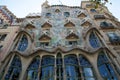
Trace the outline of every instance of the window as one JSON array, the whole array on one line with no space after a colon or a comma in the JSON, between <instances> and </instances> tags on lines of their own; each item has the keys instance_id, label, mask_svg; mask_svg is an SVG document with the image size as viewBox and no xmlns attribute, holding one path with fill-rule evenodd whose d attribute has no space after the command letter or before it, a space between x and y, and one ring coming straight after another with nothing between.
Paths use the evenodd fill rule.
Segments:
<instances>
[{"instance_id":1,"label":"window","mask_svg":"<svg viewBox=\"0 0 120 80\"><path fill-rule=\"evenodd\" d=\"M0 24L3 24L3 19L0 19Z\"/></svg>"},{"instance_id":2,"label":"window","mask_svg":"<svg viewBox=\"0 0 120 80\"><path fill-rule=\"evenodd\" d=\"M120 43L120 38L117 34L113 32L109 32L108 35L109 39L111 43Z\"/></svg>"},{"instance_id":3,"label":"window","mask_svg":"<svg viewBox=\"0 0 120 80\"><path fill-rule=\"evenodd\" d=\"M53 56L43 56L41 66L42 64L41 69L41 73L40 77L41 79L39 80L54 80L54 66L55 60Z\"/></svg>"},{"instance_id":4,"label":"window","mask_svg":"<svg viewBox=\"0 0 120 80\"><path fill-rule=\"evenodd\" d=\"M3 46L4 45L0 45L0 51L1 49Z\"/></svg>"},{"instance_id":5,"label":"window","mask_svg":"<svg viewBox=\"0 0 120 80\"><path fill-rule=\"evenodd\" d=\"M116 33L112 32L110 32L109 31L108 36L112 38L116 38L117 37Z\"/></svg>"},{"instance_id":6,"label":"window","mask_svg":"<svg viewBox=\"0 0 120 80\"><path fill-rule=\"evenodd\" d=\"M56 63L57 67L56 73L57 75L57 80L63 80L63 67L62 63L63 65L62 56L59 52L57 55Z\"/></svg>"},{"instance_id":7,"label":"window","mask_svg":"<svg viewBox=\"0 0 120 80\"><path fill-rule=\"evenodd\" d=\"M86 80L95 80L95 77L93 73L93 69L91 65L86 58L81 55L80 54L79 59L80 65L82 69L82 73L85 79Z\"/></svg>"},{"instance_id":8,"label":"window","mask_svg":"<svg viewBox=\"0 0 120 80\"><path fill-rule=\"evenodd\" d=\"M114 28L115 27L111 24L113 23L108 23L104 21L105 22L101 22L100 25L101 28L108 28L106 29L110 28Z\"/></svg>"},{"instance_id":9,"label":"window","mask_svg":"<svg viewBox=\"0 0 120 80\"><path fill-rule=\"evenodd\" d=\"M34 58L27 71L27 80L37 80L38 78L38 70L40 62L40 57L38 56Z\"/></svg>"},{"instance_id":10,"label":"window","mask_svg":"<svg viewBox=\"0 0 120 80\"><path fill-rule=\"evenodd\" d=\"M23 35L19 43L18 48L19 51L25 51L28 45L28 40L26 35Z\"/></svg>"},{"instance_id":11,"label":"window","mask_svg":"<svg viewBox=\"0 0 120 80\"><path fill-rule=\"evenodd\" d=\"M6 74L4 79L7 80L18 80L19 78L20 73L22 69L20 68L22 68L21 65L21 61L19 57L17 56L15 56L12 61L10 66L7 72L7 74Z\"/></svg>"},{"instance_id":12,"label":"window","mask_svg":"<svg viewBox=\"0 0 120 80\"><path fill-rule=\"evenodd\" d=\"M94 9L90 9L91 12L96 12L96 10Z\"/></svg>"},{"instance_id":13,"label":"window","mask_svg":"<svg viewBox=\"0 0 120 80\"><path fill-rule=\"evenodd\" d=\"M64 59L65 65L66 79L67 80L80 80L80 75L78 63L77 57L74 55L67 55L67 57L66 55Z\"/></svg>"},{"instance_id":14,"label":"window","mask_svg":"<svg viewBox=\"0 0 120 80\"><path fill-rule=\"evenodd\" d=\"M51 17L51 13L46 13L46 17L49 18Z\"/></svg>"},{"instance_id":15,"label":"window","mask_svg":"<svg viewBox=\"0 0 120 80\"><path fill-rule=\"evenodd\" d=\"M64 16L66 17L69 17L70 15L70 13L68 12L64 12Z\"/></svg>"},{"instance_id":16,"label":"window","mask_svg":"<svg viewBox=\"0 0 120 80\"><path fill-rule=\"evenodd\" d=\"M5 37L6 39L7 34L0 34L0 41L4 41Z\"/></svg>"},{"instance_id":17,"label":"window","mask_svg":"<svg viewBox=\"0 0 120 80\"><path fill-rule=\"evenodd\" d=\"M100 47L100 43L98 37L92 32L89 37L89 40L90 44L93 48L97 48Z\"/></svg>"},{"instance_id":18,"label":"window","mask_svg":"<svg viewBox=\"0 0 120 80\"><path fill-rule=\"evenodd\" d=\"M49 46L49 42L42 42L41 41L40 46L44 47Z\"/></svg>"},{"instance_id":19,"label":"window","mask_svg":"<svg viewBox=\"0 0 120 80\"><path fill-rule=\"evenodd\" d=\"M69 41L68 44L71 45L77 45L77 41Z\"/></svg>"},{"instance_id":20,"label":"window","mask_svg":"<svg viewBox=\"0 0 120 80\"><path fill-rule=\"evenodd\" d=\"M115 73L113 68L110 64L107 57L104 53L105 52L101 52L98 57L98 63L97 63L99 71L101 75L104 79L105 80L118 80Z\"/></svg>"}]
</instances>

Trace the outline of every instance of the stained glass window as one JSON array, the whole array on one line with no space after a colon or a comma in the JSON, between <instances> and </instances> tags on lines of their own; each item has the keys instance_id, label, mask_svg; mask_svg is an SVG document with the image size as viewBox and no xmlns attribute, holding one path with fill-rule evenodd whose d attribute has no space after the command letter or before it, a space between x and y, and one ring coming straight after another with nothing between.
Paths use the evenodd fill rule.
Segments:
<instances>
[{"instance_id":1,"label":"stained glass window","mask_svg":"<svg viewBox=\"0 0 120 80\"><path fill-rule=\"evenodd\" d=\"M82 72L85 79L86 80L95 80L94 73L93 75L93 70L91 65L86 58L81 55L80 55L79 59L80 63L80 65L82 69L83 72Z\"/></svg>"},{"instance_id":2,"label":"stained glass window","mask_svg":"<svg viewBox=\"0 0 120 80\"><path fill-rule=\"evenodd\" d=\"M74 55L67 55L67 57L66 55L64 59L65 65L66 79L67 80L80 80L80 75L79 70L77 57Z\"/></svg>"},{"instance_id":3,"label":"stained glass window","mask_svg":"<svg viewBox=\"0 0 120 80\"><path fill-rule=\"evenodd\" d=\"M42 65L41 68L41 75L40 76L41 80L54 80L54 66L55 60L53 56L43 56L41 64Z\"/></svg>"},{"instance_id":4,"label":"stained glass window","mask_svg":"<svg viewBox=\"0 0 120 80\"><path fill-rule=\"evenodd\" d=\"M107 57L104 53L103 51L100 55L99 53L98 60L98 68L101 75L105 80L118 80L115 73L113 68L110 64Z\"/></svg>"},{"instance_id":5,"label":"stained glass window","mask_svg":"<svg viewBox=\"0 0 120 80\"><path fill-rule=\"evenodd\" d=\"M96 48L100 47L100 42L97 36L92 32L89 37L89 41L91 46L94 48Z\"/></svg>"},{"instance_id":6,"label":"stained glass window","mask_svg":"<svg viewBox=\"0 0 120 80\"><path fill-rule=\"evenodd\" d=\"M18 48L19 51L25 51L28 45L28 40L26 35L23 35L19 43Z\"/></svg>"},{"instance_id":7,"label":"stained glass window","mask_svg":"<svg viewBox=\"0 0 120 80\"><path fill-rule=\"evenodd\" d=\"M34 58L32 62L28 68L27 73L27 80L37 80L38 78L38 71L40 63L40 57L38 56Z\"/></svg>"},{"instance_id":8,"label":"stained glass window","mask_svg":"<svg viewBox=\"0 0 120 80\"><path fill-rule=\"evenodd\" d=\"M19 77L21 70L22 66L21 68L21 61L19 57L17 56L15 56L12 61L10 66L7 72L7 74L6 74L4 79L7 80L18 80L19 78Z\"/></svg>"}]
</instances>

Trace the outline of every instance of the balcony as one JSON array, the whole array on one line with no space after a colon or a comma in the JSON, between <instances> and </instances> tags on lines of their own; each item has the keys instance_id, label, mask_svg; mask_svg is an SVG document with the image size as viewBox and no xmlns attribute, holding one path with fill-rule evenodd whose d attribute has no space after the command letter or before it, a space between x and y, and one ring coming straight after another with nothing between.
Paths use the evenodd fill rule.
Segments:
<instances>
[{"instance_id":1,"label":"balcony","mask_svg":"<svg viewBox=\"0 0 120 80\"><path fill-rule=\"evenodd\" d=\"M86 8L92 8L96 6L93 4L86 4Z\"/></svg>"},{"instance_id":2,"label":"balcony","mask_svg":"<svg viewBox=\"0 0 120 80\"><path fill-rule=\"evenodd\" d=\"M40 32L40 36L45 35L50 36L50 30L45 30L41 29Z\"/></svg>"},{"instance_id":3,"label":"balcony","mask_svg":"<svg viewBox=\"0 0 120 80\"><path fill-rule=\"evenodd\" d=\"M109 37L109 41L114 44L115 42L115 44L120 43L120 36L117 36L113 37Z\"/></svg>"},{"instance_id":4,"label":"balcony","mask_svg":"<svg viewBox=\"0 0 120 80\"><path fill-rule=\"evenodd\" d=\"M35 46L38 47L46 48L50 46L49 43L50 42L37 42L36 41Z\"/></svg>"},{"instance_id":5,"label":"balcony","mask_svg":"<svg viewBox=\"0 0 120 80\"><path fill-rule=\"evenodd\" d=\"M115 28L113 24L112 23L102 22L101 21L100 26L102 29L111 29Z\"/></svg>"},{"instance_id":6,"label":"balcony","mask_svg":"<svg viewBox=\"0 0 120 80\"><path fill-rule=\"evenodd\" d=\"M103 15L94 15L94 18L97 19L105 19L105 16Z\"/></svg>"}]
</instances>

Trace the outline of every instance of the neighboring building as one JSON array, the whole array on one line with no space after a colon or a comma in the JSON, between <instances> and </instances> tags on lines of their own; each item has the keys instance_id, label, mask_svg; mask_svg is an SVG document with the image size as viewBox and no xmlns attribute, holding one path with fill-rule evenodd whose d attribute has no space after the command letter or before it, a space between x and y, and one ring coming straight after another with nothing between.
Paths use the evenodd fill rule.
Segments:
<instances>
[{"instance_id":1,"label":"neighboring building","mask_svg":"<svg viewBox=\"0 0 120 80\"><path fill-rule=\"evenodd\" d=\"M13 41L15 37L16 36L19 29L19 26L15 25L13 25L11 24L15 22L13 21L17 18L5 7L7 6L0 6L0 66L2 62L1 61L6 57L10 50L10 48L12 45L14 41Z\"/></svg>"},{"instance_id":2,"label":"neighboring building","mask_svg":"<svg viewBox=\"0 0 120 80\"><path fill-rule=\"evenodd\" d=\"M0 80L120 80L120 26L120 22L110 13L106 7L99 7L95 10L94 4L88 1L82 1L80 6L76 6L54 5L49 5L47 1L42 5L42 10L41 14L37 13L27 15L25 18L16 18L11 12L7 13L8 9L2 10L4 9L0 7L1 26L4 26L0 30ZM5 10L7 15L11 15L13 19L9 19L2 14ZM2 24L7 22L7 25Z\"/></svg>"}]
</instances>

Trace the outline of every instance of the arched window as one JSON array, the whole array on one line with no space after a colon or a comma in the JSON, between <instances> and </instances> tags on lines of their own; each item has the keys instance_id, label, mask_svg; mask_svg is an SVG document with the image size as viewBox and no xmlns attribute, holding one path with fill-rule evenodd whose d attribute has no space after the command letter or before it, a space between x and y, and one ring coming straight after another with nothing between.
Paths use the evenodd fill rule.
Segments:
<instances>
[{"instance_id":1,"label":"arched window","mask_svg":"<svg viewBox=\"0 0 120 80\"><path fill-rule=\"evenodd\" d=\"M28 40L26 35L23 35L19 43L18 48L19 51L25 51L28 45Z\"/></svg>"},{"instance_id":2,"label":"arched window","mask_svg":"<svg viewBox=\"0 0 120 80\"><path fill-rule=\"evenodd\" d=\"M37 80L38 78L38 71L40 63L40 57L38 56L36 57L35 57L27 70L27 80Z\"/></svg>"},{"instance_id":3,"label":"arched window","mask_svg":"<svg viewBox=\"0 0 120 80\"><path fill-rule=\"evenodd\" d=\"M7 73L8 74L6 74L4 79L7 80L18 80L19 78L19 77L21 70L22 66L21 68L21 61L19 57L17 56L15 56L12 61Z\"/></svg>"},{"instance_id":4,"label":"arched window","mask_svg":"<svg viewBox=\"0 0 120 80\"><path fill-rule=\"evenodd\" d=\"M79 57L80 65L82 69L83 77L84 75L85 80L95 80L95 77L93 73L93 69L91 64L90 64L86 58L81 55Z\"/></svg>"},{"instance_id":5,"label":"arched window","mask_svg":"<svg viewBox=\"0 0 120 80\"><path fill-rule=\"evenodd\" d=\"M92 32L89 37L89 41L91 46L94 48L96 48L100 47L100 42L97 36Z\"/></svg>"},{"instance_id":6,"label":"arched window","mask_svg":"<svg viewBox=\"0 0 120 80\"><path fill-rule=\"evenodd\" d=\"M57 80L63 80L63 67L62 63L63 65L62 56L59 52L57 55L56 63L57 67L56 73L57 75Z\"/></svg>"},{"instance_id":7,"label":"arched window","mask_svg":"<svg viewBox=\"0 0 120 80\"><path fill-rule=\"evenodd\" d=\"M54 66L55 60L53 56L43 56L41 64L41 72L40 79L43 80L54 80Z\"/></svg>"},{"instance_id":8,"label":"arched window","mask_svg":"<svg viewBox=\"0 0 120 80\"><path fill-rule=\"evenodd\" d=\"M64 59L65 65L66 79L67 80L80 80L80 75L78 63L77 57L74 55L67 55L67 57L66 55Z\"/></svg>"},{"instance_id":9,"label":"arched window","mask_svg":"<svg viewBox=\"0 0 120 80\"><path fill-rule=\"evenodd\" d=\"M104 52L101 52L98 57L98 63L97 63L99 71L102 77L106 80L118 80L115 73L113 68L110 64L108 60L106 54L105 56Z\"/></svg>"}]
</instances>

